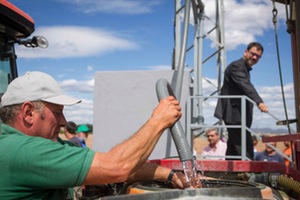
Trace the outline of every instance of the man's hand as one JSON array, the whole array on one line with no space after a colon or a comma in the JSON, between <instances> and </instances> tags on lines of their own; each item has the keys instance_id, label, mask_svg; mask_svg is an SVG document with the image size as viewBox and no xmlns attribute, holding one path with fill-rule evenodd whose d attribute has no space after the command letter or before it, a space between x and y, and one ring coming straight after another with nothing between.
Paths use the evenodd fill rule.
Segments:
<instances>
[{"instance_id":1,"label":"man's hand","mask_svg":"<svg viewBox=\"0 0 300 200\"><path fill-rule=\"evenodd\" d=\"M267 112L269 111L267 106L263 103L260 103L258 106L259 110L262 112L268 113Z\"/></svg>"},{"instance_id":2,"label":"man's hand","mask_svg":"<svg viewBox=\"0 0 300 200\"><path fill-rule=\"evenodd\" d=\"M181 172L176 172L173 177L172 180L172 184L174 188L178 188L182 189L187 188L189 187L188 183L187 182L185 174ZM195 183L191 184L194 186L190 186L192 188L202 188L202 184L200 178L201 177L193 177L196 179L192 180Z\"/></svg>"},{"instance_id":3,"label":"man's hand","mask_svg":"<svg viewBox=\"0 0 300 200\"><path fill-rule=\"evenodd\" d=\"M162 99L158 105L155 109L152 115L152 119L158 122L163 124L161 125L165 128L167 128L173 125L181 116L182 115L181 110L181 106L179 105L179 101L174 98L176 97L170 96L169 97Z\"/></svg>"},{"instance_id":4,"label":"man's hand","mask_svg":"<svg viewBox=\"0 0 300 200\"><path fill-rule=\"evenodd\" d=\"M183 189L188 187L188 185L186 179L185 174L184 174L181 172L176 172L173 177L172 180L172 184L174 188L178 188Z\"/></svg>"}]
</instances>

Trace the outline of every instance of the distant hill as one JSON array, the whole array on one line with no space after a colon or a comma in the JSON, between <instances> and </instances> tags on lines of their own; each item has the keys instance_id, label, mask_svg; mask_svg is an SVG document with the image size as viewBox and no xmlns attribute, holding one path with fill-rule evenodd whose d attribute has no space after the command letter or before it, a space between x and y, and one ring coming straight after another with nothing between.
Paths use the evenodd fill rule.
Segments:
<instances>
[{"instance_id":1,"label":"distant hill","mask_svg":"<svg viewBox=\"0 0 300 200\"><path fill-rule=\"evenodd\" d=\"M259 133L263 133L261 134L265 133L278 134L288 134L288 129L286 128L277 129L265 128L251 128L254 132Z\"/></svg>"}]
</instances>

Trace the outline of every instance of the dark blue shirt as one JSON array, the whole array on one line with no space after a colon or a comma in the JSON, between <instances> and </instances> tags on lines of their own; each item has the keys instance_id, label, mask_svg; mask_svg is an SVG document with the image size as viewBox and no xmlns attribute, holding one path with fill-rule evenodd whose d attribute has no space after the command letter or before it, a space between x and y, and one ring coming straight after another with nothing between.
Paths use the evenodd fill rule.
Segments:
<instances>
[{"instance_id":1,"label":"dark blue shirt","mask_svg":"<svg viewBox=\"0 0 300 200\"><path fill-rule=\"evenodd\" d=\"M284 163L284 160L282 156L277 153L276 153L273 155L267 155L266 151L262 151L264 152L260 152L255 156L255 160L260 161L278 162Z\"/></svg>"}]
</instances>

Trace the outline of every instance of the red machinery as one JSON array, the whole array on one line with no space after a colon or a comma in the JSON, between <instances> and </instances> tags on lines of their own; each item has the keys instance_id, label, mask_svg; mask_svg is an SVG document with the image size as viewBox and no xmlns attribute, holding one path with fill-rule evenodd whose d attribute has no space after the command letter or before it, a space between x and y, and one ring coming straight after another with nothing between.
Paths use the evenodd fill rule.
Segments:
<instances>
[{"instance_id":1,"label":"red machinery","mask_svg":"<svg viewBox=\"0 0 300 200\"><path fill-rule=\"evenodd\" d=\"M46 39L42 37L34 37L30 39L26 39L35 31L34 20L27 14L12 4L5 0L1 0L0 3L0 54L0 69L2 73L0 84L0 94L4 93L8 85L12 80L18 76L18 73L16 61L17 58L15 54L15 44L19 44L28 47L40 47L45 48L49 45Z\"/></svg>"}]
</instances>

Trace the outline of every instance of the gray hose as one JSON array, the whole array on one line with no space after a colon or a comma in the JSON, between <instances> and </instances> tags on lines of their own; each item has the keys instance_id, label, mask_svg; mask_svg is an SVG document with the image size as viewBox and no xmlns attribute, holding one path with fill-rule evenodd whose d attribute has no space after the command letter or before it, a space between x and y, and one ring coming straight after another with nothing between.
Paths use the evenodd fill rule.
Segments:
<instances>
[{"instance_id":1,"label":"gray hose","mask_svg":"<svg viewBox=\"0 0 300 200\"><path fill-rule=\"evenodd\" d=\"M178 120L170 129L177 151L179 155L180 161L182 162L190 160L193 160L193 156L191 150L187 141L181 124ZM173 96L176 98L171 87L169 83L166 79L161 78L157 81L156 86L156 90L158 99L160 102L160 100L169 96Z\"/></svg>"}]
</instances>

